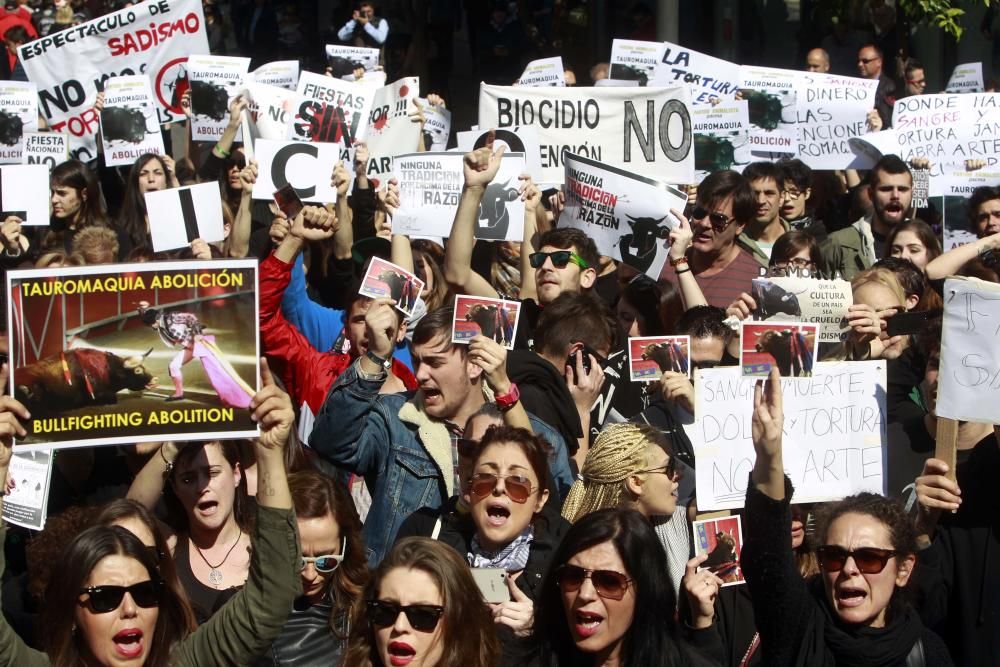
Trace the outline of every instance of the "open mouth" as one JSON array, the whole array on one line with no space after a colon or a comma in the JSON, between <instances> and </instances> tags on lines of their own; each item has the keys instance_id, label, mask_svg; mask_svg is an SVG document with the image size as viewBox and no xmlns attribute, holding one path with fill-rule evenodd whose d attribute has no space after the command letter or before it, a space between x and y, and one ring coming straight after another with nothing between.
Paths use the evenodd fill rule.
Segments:
<instances>
[{"instance_id":1,"label":"open mouth","mask_svg":"<svg viewBox=\"0 0 1000 667\"><path fill-rule=\"evenodd\" d=\"M415 658L416 652L414 648L403 642L391 642L387 648L389 655L391 664L395 667L399 667L407 664Z\"/></svg>"},{"instance_id":2,"label":"open mouth","mask_svg":"<svg viewBox=\"0 0 1000 667\"><path fill-rule=\"evenodd\" d=\"M206 500L196 504L196 508L202 515L211 516L217 512L218 508L218 501Z\"/></svg>"},{"instance_id":3,"label":"open mouth","mask_svg":"<svg viewBox=\"0 0 1000 667\"><path fill-rule=\"evenodd\" d=\"M142 631L138 629L125 629L116 634L113 639L117 653L121 656L127 658L134 658L138 656L142 653L143 647L142 641L143 635Z\"/></svg>"},{"instance_id":4,"label":"open mouth","mask_svg":"<svg viewBox=\"0 0 1000 667\"><path fill-rule=\"evenodd\" d=\"M885 212L896 215L904 213L904 209L902 205L898 202L890 202L884 208Z\"/></svg>"},{"instance_id":5,"label":"open mouth","mask_svg":"<svg viewBox=\"0 0 1000 667\"><path fill-rule=\"evenodd\" d=\"M506 524L510 516L510 510L505 506L497 503L493 503L488 506L486 511L489 524L496 527L502 526Z\"/></svg>"},{"instance_id":6,"label":"open mouth","mask_svg":"<svg viewBox=\"0 0 1000 667\"><path fill-rule=\"evenodd\" d=\"M852 608L860 606L867 599L867 594L862 589L844 586L837 589L835 594L839 606L843 608Z\"/></svg>"},{"instance_id":7,"label":"open mouth","mask_svg":"<svg viewBox=\"0 0 1000 667\"><path fill-rule=\"evenodd\" d=\"M426 387L422 389L424 396L425 403L434 403L438 402L441 398L442 394L440 389Z\"/></svg>"},{"instance_id":8,"label":"open mouth","mask_svg":"<svg viewBox=\"0 0 1000 667\"><path fill-rule=\"evenodd\" d=\"M575 629L577 634L582 638L586 638L591 636L596 633L603 621L603 617L597 614L581 611L575 612Z\"/></svg>"}]
</instances>

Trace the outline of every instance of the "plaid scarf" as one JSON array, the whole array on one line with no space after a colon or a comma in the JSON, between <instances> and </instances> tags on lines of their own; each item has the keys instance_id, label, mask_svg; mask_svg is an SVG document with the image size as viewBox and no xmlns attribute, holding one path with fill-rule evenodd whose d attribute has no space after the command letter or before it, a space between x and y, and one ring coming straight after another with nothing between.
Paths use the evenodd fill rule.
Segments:
<instances>
[{"instance_id":1,"label":"plaid scarf","mask_svg":"<svg viewBox=\"0 0 1000 667\"><path fill-rule=\"evenodd\" d=\"M516 572L524 569L527 563L533 536L533 526L530 525L509 544L496 552L489 552L483 549L478 541L478 537L474 535L472 539L467 559L472 568L502 568L510 572Z\"/></svg>"}]
</instances>

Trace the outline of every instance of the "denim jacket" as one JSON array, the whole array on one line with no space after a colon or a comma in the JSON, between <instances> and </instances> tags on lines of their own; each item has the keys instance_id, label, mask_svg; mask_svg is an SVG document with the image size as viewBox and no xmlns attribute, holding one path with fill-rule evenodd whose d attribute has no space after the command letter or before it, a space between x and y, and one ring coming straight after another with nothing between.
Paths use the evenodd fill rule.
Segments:
<instances>
[{"instance_id":1,"label":"denim jacket","mask_svg":"<svg viewBox=\"0 0 1000 667\"><path fill-rule=\"evenodd\" d=\"M316 419L309 441L310 447L333 464L364 478L371 494L372 501L363 530L370 565L374 567L384 558L394 541L399 527L410 514L423 507L437 508L454 493L454 466L451 437L445 424L428 416L422 409L423 395L419 391L393 394L378 394L384 379L368 380L360 378L356 361L334 383ZM535 433L545 438L553 447L552 474L562 497L573 483L565 442L553 429L533 416L531 422Z\"/></svg>"}]
</instances>

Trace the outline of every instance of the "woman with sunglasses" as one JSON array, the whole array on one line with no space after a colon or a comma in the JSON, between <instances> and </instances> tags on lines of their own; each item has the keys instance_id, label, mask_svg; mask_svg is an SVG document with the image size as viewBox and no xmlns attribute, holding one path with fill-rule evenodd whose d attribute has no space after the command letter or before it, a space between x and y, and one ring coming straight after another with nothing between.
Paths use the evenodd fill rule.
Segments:
<instances>
[{"instance_id":1,"label":"woman with sunglasses","mask_svg":"<svg viewBox=\"0 0 1000 667\"><path fill-rule=\"evenodd\" d=\"M257 667L293 664L299 667L318 667L338 664L347 642L351 614L361 598L361 592L368 578L367 559L361 535L361 524L349 495L335 480L314 470L289 474L288 482L295 508L300 542L302 549L300 576L303 594L296 599L284 628L267 653L256 663Z\"/></svg>"},{"instance_id":2,"label":"woman with sunglasses","mask_svg":"<svg viewBox=\"0 0 1000 667\"><path fill-rule=\"evenodd\" d=\"M499 656L499 646L489 612L466 563L452 548L428 538L410 537L397 542L372 576L364 590L365 606L357 615L342 667L495 667Z\"/></svg>"},{"instance_id":3,"label":"woman with sunglasses","mask_svg":"<svg viewBox=\"0 0 1000 667\"><path fill-rule=\"evenodd\" d=\"M792 485L783 472L782 449L783 412L780 379L775 369L766 382L759 380L755 388L752 430L756 459L747 490L744 544L741 561L752 598L765 665L952 665L952 661L942 640L924 626L903 595L916 561L916 535L911 520L898 501L865 492L828 505L816 530L819 575L806 582L797 570L790 539Z\"/></svg>"},{"instance_id":4,"label":"woman with sunglasses","mask_svg":"<svg viewBox=\"0 0 1000 667\"><path fill-rule=\"evenodd\" d=\"M0 665L39 667L47 665L192 665L247 664L264 651L280 631L299 586L297 572L300 561L292 501L287 485L283 450L290 434L295 414L288 396L275 386L265 361L261 360L262 390L255 395L251 407L253 419L262 426L256 446L259 506L254 543L252 573L245 588L210 621L192 632L180 595L160 575L157 558L134 534L119 526L94 526L80 533L65 549L60 560L65 565L55 571L47 587L43 616L45 653L31 650L14 633L0 614ZM11 438L27 435L20 421L30 417L23 405L8 396L0 398L0 482L6 477L11 454ZM5 564L0 553L0 572ZM0 540L6 531L0 528Z\"/></svg>"},{"instance_id":5,"label":"woman with sunglasses","mask_svg":"<svg viewBox=\"0 0 1000 667\"><path fill-rule=\"evenodd\" d=\"M570 528L553 557L552 566L543 582L532 640L532 664L563 667L616 665L624 667L645 667L720 664L721 646L712 630L689 630L683 639L674 614L676 596L668 575L665 554L648 520L633 510L608 508L587 514Z\"/></svg>"}]
</instances>

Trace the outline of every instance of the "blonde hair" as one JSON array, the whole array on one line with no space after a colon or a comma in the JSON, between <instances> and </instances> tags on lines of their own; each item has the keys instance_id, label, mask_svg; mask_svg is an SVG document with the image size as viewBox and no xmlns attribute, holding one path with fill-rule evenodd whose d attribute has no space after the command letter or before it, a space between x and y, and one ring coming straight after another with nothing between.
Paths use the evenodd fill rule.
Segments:
<instances>
[{"instance_id":1,"label":"blonde hair","mask_svg":"<svg viewBox=\"0 0 1000 667\"><path fill-rule=\"evenodd\" d=\"M892 292L897 304L904 307L906 303L906 294L895 274L891 270L884 268L871 268L860 273L854 278L851 284L853 293L863 286L872 284L886 288Z\"/></svg>"},{"instance_id":2,"label":"blonde hair","mask_svg":"<svg viewBox=\"0 0 1000 667\"><path fill-rule=\"evenodd\" d=\"M656 447L670 453L669 445L660 431L650 426L630 423L609 424L599 435L588 452L579 478L572 486L562 508L563 517L572 522L594 511L620 506L627 497L628 491L625 483L627 479L648 466L650 450Z\"/></svg>"},{"instance_id":3,"label":"blonde hair","mask_svg":"<svg viewBox=\"0 0 1000 667\"><path fill-rule=\"evenodd\" d=\"M80 230L74 237L72 243L73 255L80 255L87 265L113 263L117 258L119 250L119 244L117 236L113 230L98 226L92 226Z\"/></svg>"}]
</instances>

